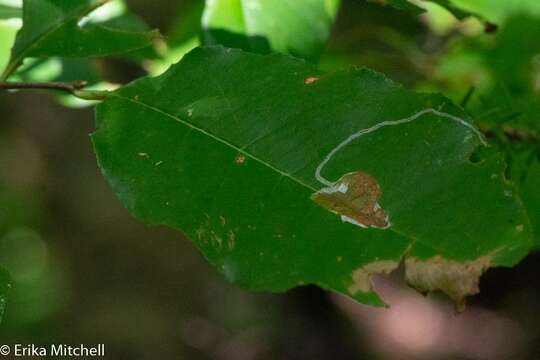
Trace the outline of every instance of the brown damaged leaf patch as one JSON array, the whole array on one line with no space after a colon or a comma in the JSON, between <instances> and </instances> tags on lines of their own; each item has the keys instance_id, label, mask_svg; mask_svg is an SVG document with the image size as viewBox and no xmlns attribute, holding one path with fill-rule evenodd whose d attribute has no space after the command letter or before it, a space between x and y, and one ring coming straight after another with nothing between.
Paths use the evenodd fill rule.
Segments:
<instances>
[{"instance_id":1,"label":"brown damaged leaf patch","mask_svg":"<svg viewBox=\"0 0 540 360\"><path fill-rule=\"evenodd\" d=\"M348 291L352 296L359 292L367 293L373 290L371 282L371 275L378 274L388 274L397 268L399 264L395 261L387 260L383 260L366 264L362 267L354 271L352 274L353 283L348 287Z\"/></svg>"},{"instance_id":2,"label":"brown damaged leaf patch","mask_svg":"<svg viewBox=\"0 0 540 360\"><path fill-rule=\"evenodd\" d=\"M479 280L481 276L491 265L491 256L484 256L473 261L461 262L445 259L440 256L436 256L428 260L423 261L412 257L405 259L405 274L406 280L411 286L419 291L424 293L436 291L441 291L448 295L454 302L458 311L463 311L465 306L465 297L479 293Z\"/></svg>"},{"instance_id":3,"label":"brown damaged leaf patch","mask_svg":"<svg viewBox=\"0 0 540 360\"><path fill-rule=\"evenodd\" d=\"M334 213L341 215L343 220L354 223L360 226L365 227L387 228L390 224L386 213L377 202L381 194L380 187L374 178L369 175L362 172L356 172L345 175L331 187L324 188L312 195L312 201Z\"/></svg>"}]
</instances>

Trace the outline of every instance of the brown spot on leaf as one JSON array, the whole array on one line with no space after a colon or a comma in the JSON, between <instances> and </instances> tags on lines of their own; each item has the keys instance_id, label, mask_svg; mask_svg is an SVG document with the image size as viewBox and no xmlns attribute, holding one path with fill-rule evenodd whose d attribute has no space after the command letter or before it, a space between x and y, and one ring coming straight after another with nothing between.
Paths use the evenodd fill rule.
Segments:
<instances>
[{"instance_id":1,"label":"brown spot on leaf","mask_svg":"<svg viewBox=\"0 0 540 360\"><path fill-rule=\"evenodd\" d=\"M246 160L246 156L242 154L238 154L235 159L235 163L239 165L240 165L244 164Z\"/></svg>"},{"instance_id":2,"label":"brown spot on leaf","mask_svg":"<svg viewBox=\"0 0 540 360\"><path fill-rule=\"evenodd\" d=\"M312 84L316 82L321 78L318 77L308 77L304 79L304 84L307 85Z\"/></svg>"},{"instance_id":3,"label":"brown spot on leaf","mask_svg":"<svg viewBox=\"0 0 540 360\"><path fill-rule=\"evenodd\" d=\"M363 292L365 293L373 290L370 278L372 274L387 274L395 270L398 266L398 262L393 261L389 260L382 260L369 263L354 271L352 274L353 283L348 287L348 291L352 296L358 292Z\"/></svg>"},{"instance_id":4,"label":"brown spot on leaf","mask_svg":"<svg viewBox=\"0 0 540 360\"><path fill-rule=\"evenodd\" d=\"M413 287L419 291L425 293L435 291L442 291L454 301L457 311L462 312L465 306L465 297L479 293L479 280L481 275L490 267L492 257L484 256L472 261L461 262L445 259L440 256L436 256L428 260L423 261L416 258L410 257L405 260L405 273L406 281Z\"/></svg>"},{"instance_id":5,"label":"brown spot on leaf","mask_svg":"<svg viewBox=\"0 0 540 360\"><path fill-rule=\"evenodd\" d=\"M374 178L362 172L356 172L345 175L331 187L325 188L312 195L312 200L321 206L337 214L341 215L343 220L365 227L387 228L390 224L386 213L377 202L381 193L380 187Z\"/></svg>"}]
</instances>

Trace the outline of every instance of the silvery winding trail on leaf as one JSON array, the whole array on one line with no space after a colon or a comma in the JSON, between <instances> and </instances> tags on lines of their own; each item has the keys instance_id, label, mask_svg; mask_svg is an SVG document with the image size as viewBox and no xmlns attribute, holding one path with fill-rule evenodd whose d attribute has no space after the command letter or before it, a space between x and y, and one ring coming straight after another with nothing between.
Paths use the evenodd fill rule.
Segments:
<instances>
[{"instance_id":1,"label":"silvery winding trail on leaf","mask_svg":"<svg viewBox=\"0 0 540 360\"><path fill-rule=\"evenodd\" d=\"M322 176L321 173L326 164L343 148L353 141L365 135L376 131L384 127L399 125L412 122L426 114L431 113L437 116L449 119L459 123L472 130L478 137L483 146L488 146L487 142L479 130L477 129L471 124L465 120L456 116L430 108L429 109L425 109L409 117L397 120L385 121L379 123L369 128L363 129L351 135L332 150L316 168L315 177L321 184L330 187L334 187L337 182L332 182Z\"/></svg>"}]
</instances>

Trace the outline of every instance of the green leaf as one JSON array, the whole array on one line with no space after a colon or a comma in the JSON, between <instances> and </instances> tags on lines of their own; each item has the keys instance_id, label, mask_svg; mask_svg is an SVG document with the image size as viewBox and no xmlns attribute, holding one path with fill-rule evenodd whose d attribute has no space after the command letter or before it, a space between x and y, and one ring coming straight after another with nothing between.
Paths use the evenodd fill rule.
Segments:
<instances>
[{"instance_id":1,"label":"green leaf","mask_svg":"<svg viewBox=\"0 0 540 360\"><path fill-rule=\"evenodd\" d=\"M540 189L540 145L528 142L526 142L531 139L518 139L521 141L499 141L497 145L507 154L509 166L507 172L509 177L517 186L519 190L520 196L529 214L533 230L536 249L540 249L540 192L537 190Z\"/></svg>"},{"instance_id":2,"label":"green leaf","mask_svg":"<svg viewBox=\"0 0 540 360\"><path fill-rule=\"evenodd\" d=\"M540 192L537 190L540 189L540 150L537 146L536 153L529 160L528 167L526 173L521 180L520 187L520 193L526 207L531 217L531 222L533 227L535 238L535 248L540 250Z\"/></svg>"},{"instance_id":3,"label":"green leaf","mask_svg":"<svg viewBox=\"0 0 540 360\"><path fill-rule=\"evenodd\" d=\"M14 7L6 5L0 3L0 19L2 19L21 18L22 14L21 9L19 8Z\"/></svg>"},{"instance_id":4,"label":"green leaf","mask_svg":"<svg viewBox=\"0 0 540 360\"><path fill-rule=\"evenodd\" d=\"M129 11L124 0L110 0L107 4L101 7L89 16L89 20L94 24L112 30L116 30L121 32L126 31L137 33L148 33L152 31L149 27L141 18ZM146 47L134 49L133 51L123 52L115 56L116 57L134 61L138 63L160 58L155 45L149 42ZM164 42L159 38L159 34L155 30L156 37L154 42L156 43L160 40L160 46L164 46Z\"/></svg>"},{"instance_id":5,"label":"green leaf","mask_svg":"<svg viewBox=\"0 0 540 360\"><path fill-rule=\"evenodd\" d=\"M83 17L95 9L107 2L107 0L25 0L23 10L23 27L19 32L12 50L11 59L8 66L2 75L3 79L7 78L22 62L25 57L49 57L53 56L68 57L93 57L120 54L147 47L158 36L158 32L120 30L87 21L80 21Z\"/></svg>"},{"instance_id":6,"label":"green leaf","mask_svg":"<svg viewBox=\"0 0 540 360\"><path fill-rule=\"evenodd\" d=\"M203 43L207 45L219 44L260 53L278 52L287 53L311 60L316 60L323 49L327 40L341 0L312 0L296 1L280 0L268 1L256 0L247 2L240 0L217 0L207 2L202 18L203 34Z\"/></svg>"},{"instance_id":7,"label":"green leaf","mask_svg":"<svg viewBox=\"0 0 540 360\"><path fill-rule=\"evenodd\" d=\"M448 10L456 19L461 20L466 18L470 16L478 16L478 15L471 12L465 10L457 6L450 0L429 0L429 2L437 4L442 7Z\"/></svg>"},{"instance_id":8,"label":"green leaf","mask_svg":"<svg viewBox=\"0 0 540 360\"><path fill-rule=\"evenodd\" d=\"M422 291L443 290L460 305L466 295L476 293L479 275L490 266L512 266L527 254L532 246L531 224L513 185L504 179L505 161L497 152L480 163L473 163L468 159L484 140L462 111L440 95L414 93L367 69L323 74L304 61L278 54L264 56L213 46L192 51L160 77L141 79L111 94L97 109L97 130L92 137L102 171L126 207L138 218L150 224L162 224L184 231L209 260L232 281L248 288L281 291L298 285L313 284L337 291L368 304L382 305L369 283L370 274L390 272L404 259L407 280Z\"/></svg>"}]
</instances>

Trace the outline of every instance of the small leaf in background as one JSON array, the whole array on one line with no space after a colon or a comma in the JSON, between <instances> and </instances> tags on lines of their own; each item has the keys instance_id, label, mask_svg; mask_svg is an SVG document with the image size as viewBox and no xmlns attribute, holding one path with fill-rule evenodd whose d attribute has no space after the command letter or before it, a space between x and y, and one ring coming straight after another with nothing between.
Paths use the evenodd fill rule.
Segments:
<instances>
[{"instance_id":1,"label":"small leaf in background","mask_svg":"<svg viewBox=\"0 0 540 360\"><path fill-rule=\"evenodd\" d=\"M166 49L161 58L149 62L148 70L150 74L156 76L161 74L167 70L171 65L176 63L182 59L184 55L196 47L200 45L201 19L205 6L204 2L200 1L188 2L182 3L179 13L179 16L175 19L171 28L166 35L167 40L166 45Z\"/></svg>"},{"instance_id":2,"label":"small leaf in background","mask_svg":"<svg viewBox=\"0 0 540 360\"><path fill-rule=\"evenodd\" d=\"M477 293L479 276L490 266L513 266L532 249L532 226L514 185L506 181L504 157L495 152L481 162L473 163L470 156L486 142L459 108L440 95L414 93L369 70L354 70L323 74L305 62L281 54L262 56L219 47L197 48L159 77L142 79L111 94L97 109L97 130L92 136L101 169L126 207L140 219L150 224L163 224L184 231L211 262L232 281L250 288L281 291L301 284L314 284L337 291L368 304L383 304L370 286L370 274L391 272L405 258L407 279L421 290L442 290L461 306L466 295Z\"/></svg>"},{"instance_id":3,"label":"small leaf in background","mask_svg":"<svg viewBox=\"0 0 540 360\"><path fill-rule=\"evenodd\" d=\"M0 1L0 20L5 19L17 18L21 18L22 16L22 11L21 9L17 7L4 4Z\"/></svg>"},{"instance_id":4,"label":"small leaf in background","mask_svg":"<svg viewBox=\"0 0 540 360\"><path fill-rule=\"evenodd\" d=\"M86 90L112 90L119 86L103 79L103 75L100 66L95 59L83 58L65 58L54 56L55 57L26 58L15 74L10 77L10 81L69 82L83 80L87 83ZM123 31L146 33L150 31L147 25L140 19L129 11L124 0L111 0L104 5L91 12L84 20L85 28L90 25L100 26ZM10 49L14 43L16 31L21 27L21 19L10 19L8 20L0 20L0 38L6 41L0 43L0 69L4 68L8 61ZM142 66L144 62L157 62L160 57L152 43L148 43L146 47L113 56L118 59L122 59ZM54 96L62 105L69 107L85 107L95 104L95 102L78 99L72 95L59 93Z\"/></svg>"},{"instance_id":5,"label":"small leaf in background","mask_svg":"<svg viewBox=\"0 0 540 360\"><path fill-rule=\"evenodd\" d=\"M82 1L62 0L25 0L23 10L23 26L17 35L9 63L2 76L5 79L15 71L25 58L32 57L50 57L54 56L67 57L92 57L116 55L148 47L159 34L154 31L138 31L120 30L92 22L83 18L91 12L107 2L107 0L86 0Z\"/></svg>"},{"instance_id":6,"label":"small leaf in background","mask_svg":"<svg viewBox=\"0 0 540 360\"><path fill-rule=\"evenodd\" d=\"M486 54L486 59L498 82L503 83L507 86L509 91L518 96L536 91L540 95L540 89L538 86L538 77L539 68L534 68L535 56L540 54L540 41L531 41L522 35L526 34L534 39L540 39L540 16L534 17L527 15L519 14L508 18L499 32L496 36L496 46Z\"/></svg>"},{"instance_id":7,"label":"small leaf in background","mask_svg":"<svg viewBox=\"0 0 540 360\"><path fill-rule=\"evenodd\" d=\"M318 58L330 34L331 28L339 8L340 0L311 0L299 1L277 0L273 1L251 0L247 1L233 0L216 0L207 2L202 19L203 33L203 44L209 45L218 44L260 53L278 52L291 54L296 56L314 61Z\"/></svg>"},{"instance_id":8,"label":"small leaf in background","mask_svg":"<svg viewBox=\"0 0 540 360\"><path fill-rule=\"evenodd\" d=\"M419 18L407 12L398 10L388 6L384 7L376 3L364 1L345 1L342 6L331 36L318 64L319 68L326 71L335 71L353 66L366 67L385 74L391 78L407 85L415 84L418 78L424 78L419 71L425 61L422 52L422 43L417 40L421 39L426 28L421 22Z\"/></svg>"},{"instance_id":9,"label":"small leaf in background","mask_svg":"<svg viewBox=\"0 0 540 360\"><path fill-rule=\"evenodd\" d=\"M455 39L441 55L434 72L435 79L440 83L440 88L447 93L454 93L454 99L461 98L469 89L474 89L466 105L468 110L473 114L476 121L482 128L488 129L509 127L517 131L529 133L528 136L537 137L540 133L540 88L538 79L540 79L540 43L528 40L522 34L529 34L534 38L540 37L540 17L517 14L507 18L495 35L488 34L470 38Z\"/></svg>"},{"instance_id":10,"label":"small leaf in background","mask_svg":"<svg viewBox=\"0 0 540 360\"><path fill-rule=\"evenodd\" d=\"M11 46L15 39L16 34L19 29L21 25L20 20L16 19L11 19L9 20L0 20L0 69L4 69L7 65L9 61Z\"/></svg>"},{"instance_id":11,"label":"small leaf in background","mask_svg":"<svg viewBox=\"0 0 540 360\"><path fill-rule=\"evenodd\" d=\"M21 18L22 14L21 8L10 2L6 2L5 0L0 0L0 72L8 65L11 48L15 40L17 32L22 27L22 22Z\"/></svg>"}]
</instances>

